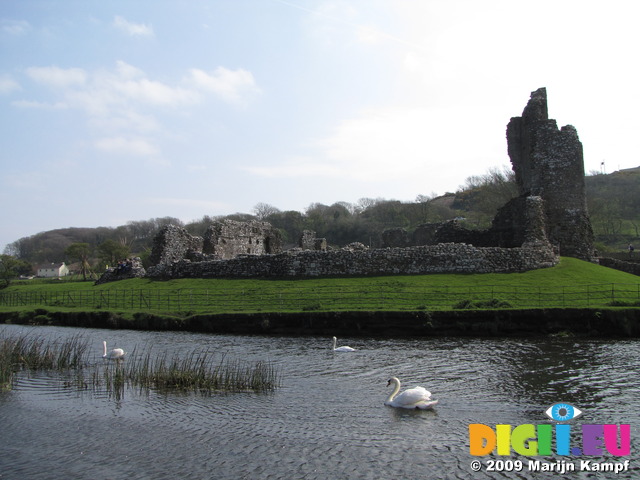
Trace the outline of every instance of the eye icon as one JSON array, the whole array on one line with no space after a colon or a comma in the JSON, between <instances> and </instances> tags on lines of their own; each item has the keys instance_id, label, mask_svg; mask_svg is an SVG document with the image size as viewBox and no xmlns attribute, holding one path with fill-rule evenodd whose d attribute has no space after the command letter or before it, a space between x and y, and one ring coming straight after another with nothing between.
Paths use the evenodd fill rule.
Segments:
<instances>
[{"instance_id":1,"label":"eye icon","mask_svg":"<svg viewBox=\"0 0 640 480\"><path fill-rule=\"evenodd\" d=\"M544 413L551 419L559 422L572 420L580 416L583 412L579 409L567 403L557 403L550 406Z\"/></svg>"}]
</instances>

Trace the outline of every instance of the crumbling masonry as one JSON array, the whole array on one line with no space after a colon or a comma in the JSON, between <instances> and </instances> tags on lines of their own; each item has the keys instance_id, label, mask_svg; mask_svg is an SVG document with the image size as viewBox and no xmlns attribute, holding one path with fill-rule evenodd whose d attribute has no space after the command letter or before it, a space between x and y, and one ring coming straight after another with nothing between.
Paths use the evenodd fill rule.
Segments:
<instances>
[{"instance_id":1,"label":"crumbling masonry","mask_svg":"<svg viewBox=\"0 0 640 480\"><path fill-rule=\"evenodd\" d=\"M537 241L547 241L554 246L560 255L569 256L591 261L595 257L593 232L587 211L584 175L583 150L575 128L569 125L558 129L556 121L548 118L546 88L541 88L531 94L531 98L520 117L513 117L507 127L508 150L520 195L500 208L489 229L482 231L465 229L458 221L450 221L438 224L425 224L418 227L411 238L401 229L393 229L383 233L383 242L387 246L431 245L441 243L467 243L477 246L494 246L511 248Z\"/></svg>"},{"instance_id":2,"label":"crumbling masonry","mask_svg":"<svg viewBox=\"0 0 640 480\"><path fill-rule=\"evenodd\" d=\"M583 149L576 130L573 126L568 125L558 129L556 121L548 118L547 96L545 87L534 91L521 117L512 118L507 128L508 151L521 196L539 195L544 201L545 225L547 236L552 244L558 245L560 255L575 257L590 261L594 255L594 236L587 211L584 172Z\"/></svg>"},{"instance_id":3,"label":"crumbling masonry","mask_svg":"<svg viewBox=\"0 0 640 480\"><path fill-rule=\"evenodd\" d=\"M586 207L582 147L574 127L566 126L558 130L555 120L548 119L546 90L542 88L533 93L521 117L512 118L507 128L508 149L520 194L500 209L487 231L472 231L464 228L456 221L423 225L417 229L411 242L404 231L395 229L382 235L389 247L379 249L369 249L359 244L353 244L339 250L327 250L325 239L316 239L314 232L306 231L300 240L299 247L282 253L278 232L267 222L218 222L209 227L204 238L192 236L184 229L173 226L163 228L156 237L151 256L153 266L148 269L147 276L158 278L271 277L307 277L311 276L515 272L547 267L557 264L560 254L590 260L594 257L593 235Z\"/></svg>"}]
</instances>

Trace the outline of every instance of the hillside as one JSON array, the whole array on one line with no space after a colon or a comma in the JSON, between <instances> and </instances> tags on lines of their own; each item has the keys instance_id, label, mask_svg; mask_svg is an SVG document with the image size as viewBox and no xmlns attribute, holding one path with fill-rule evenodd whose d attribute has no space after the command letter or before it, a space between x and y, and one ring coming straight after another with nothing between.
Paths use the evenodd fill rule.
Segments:
<instances>
[{"instance_id":1,"label":"hillside","mask_svg":"<svg viewBox=\"0 0 640 480\"><path fill-rule=\"evenodd\" d=\"M596 238L596 246L602 253L613 256L626 255L628 243L640 243L640 167L626 169L607 174L595 174L586 177L587 196L588 206L592 224Z\"/></svg>"},{"instance_id":2,"label":"hillside","mask_svg":"<svg viewBox=\"0 0 640 480\"><path fill-rule=\"evenodd\" d=\"M39 264L64 261L69 264L78 261L64 253L72 243L87 243L89 251L89 263L98 270L110 261L108 252L100 251L99 247L109 241L121 247L120 251L145 257L151 248L152 240L158 229L167 224L183 225L191 234L202 235L211 222L225 218L237 220L258 219L268 221L280 230L285 247L293 247L304 229L315 230L318 237L326 238L330 245L340 246L355 242L375 247L381 246L381 234L385 229L400 227L410 232L421 224L461 218L469 228L487 228L496 211L517 193L511 170L490 170L487 174L469 177L457 192L435 197L419 196L415 202L402 202L395 200L362 198L357 204L338 202L331 205L311 204L304 212L292 211L281 211L276 207L265 204L257 204L252 214L237 214L214 217L207 216L185 224L177 218L167 217L131 222L118 227L68 228L47 231L19 239L7 247L5 253L32 264L35 269ZM586 177L587 199L598 250L605 255L624 257L628 243L640 243L640 167L605 174L593 172Z\"/></svg>"}]
</instances>

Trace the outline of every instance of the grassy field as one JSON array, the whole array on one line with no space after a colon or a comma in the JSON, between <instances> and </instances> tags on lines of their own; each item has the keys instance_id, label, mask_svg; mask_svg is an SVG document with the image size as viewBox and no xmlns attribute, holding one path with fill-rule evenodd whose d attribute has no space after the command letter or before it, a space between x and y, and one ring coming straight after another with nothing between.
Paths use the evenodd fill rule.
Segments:
<instances>
[{"instance_id":1,"label":"grassy field","mask_svg":"<svg viewBox=\"0 0 640 480\"><path fill-rule=\"evenodd\" d=\"M90 282L49 281L16 283L0 292L0 311L32 310L40 307L48 310L136 312L170 313L176 315L271 312L338 311L401 311L498 308L596 308L622 306L640 306L640 277L571 258L562 258L559 265L551 268L512 274L439 274L431 275L306 279L184 279L165 281L133 279L95 286Z\"/></svg>"}]
</instances>

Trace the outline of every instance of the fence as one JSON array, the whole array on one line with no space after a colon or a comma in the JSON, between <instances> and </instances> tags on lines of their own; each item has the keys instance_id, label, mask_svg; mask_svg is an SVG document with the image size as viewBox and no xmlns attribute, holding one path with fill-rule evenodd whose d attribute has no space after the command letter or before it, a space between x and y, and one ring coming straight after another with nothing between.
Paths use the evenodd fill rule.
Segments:
<instances>
[{"instance_id":1,"label":"fence","mask_svg":"<svg viewBox=\"0 0 640 480\"><path fill-rule=\"evenodd\" d=\"M640 306L640 284L613 284L583 285L549 288L542 287L499 286L449 287L375 286L371 288L347 286L333 284L328 286L298 288L292 287L282 290L247 289L243 290L200 290L196 289L166 290L159 289L149 290L136 289L124 290L61 290L46 292L22 292L0 293L0 307L54 307L192 313L215 313L326 310L358 311L367 310L438 310L467 307L474 308L502 306L516 308L591 308L607 306Z\"/></svg>"}]
</instances>

